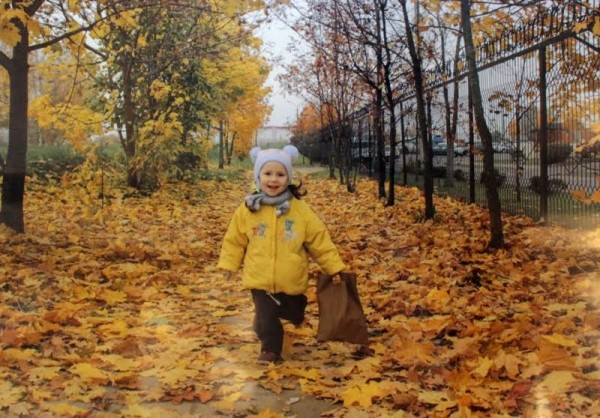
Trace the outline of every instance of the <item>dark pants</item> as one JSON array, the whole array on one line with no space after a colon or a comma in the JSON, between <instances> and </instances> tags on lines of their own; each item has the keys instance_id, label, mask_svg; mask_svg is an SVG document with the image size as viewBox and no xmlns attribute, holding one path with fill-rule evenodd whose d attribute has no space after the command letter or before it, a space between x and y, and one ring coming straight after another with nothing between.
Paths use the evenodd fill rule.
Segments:
<instances>
[{"instance_id":1,"label":"dark pants","mask_svg":"<svg viewBox=\"0 0 600 418\"><path fill-rule=\"evenodd\" d=\"M261 351L274 352L272 353L281 354L283 342L283 337L284 333L280 318L291 321L294 325L299 325L304 321L305 311L307 304L307 297L304 295L289 295L282 293L271 294L263 290L252 289L251 292L255 308L254 329L261 343Z\"/></svg>"}]
</instances>

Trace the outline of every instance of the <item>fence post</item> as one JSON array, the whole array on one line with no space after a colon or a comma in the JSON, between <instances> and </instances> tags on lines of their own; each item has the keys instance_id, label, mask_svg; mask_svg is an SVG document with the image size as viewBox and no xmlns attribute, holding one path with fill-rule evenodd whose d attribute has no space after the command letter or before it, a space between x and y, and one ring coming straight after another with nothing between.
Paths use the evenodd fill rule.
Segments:
<instances>
[{"instance_id":1,"label":"fence post","mask_svg":"<svg viewBox=\"0 0 600 418\"><path fill-rule=\"evenodd\" d=\"M541 46L539 50L539 72L540 79L539 83L540 95L540 127L539 134L540 156L540 219L547 222L548 206L548 121L547 94L547 77L546 46Z\"/></svg>"},{"instance_id":2,"label":"fence post","mask_svg":"<svg viewBox=\"0 0 600 418\"><path fill-rule=\"evenodd\" d=\"M406 138L405 125L404 116L403 103L401 99L399 103L401 131L402 157L403 183L404 186L407 186L407 180L406 147Z\"/></svg>"},{"instance_id":3,"label":"fence post","mask_svg":"<svg viewBox=\"0 0 600 418\"><path fill-rule=\"evenodd\" d=\"M468 101L469 141L469 203L475 203L475 158L474 154L475 150L474 137L474 123L473 106L470 88L470 85L468 85Z\"/></svg>"}]
</instances>

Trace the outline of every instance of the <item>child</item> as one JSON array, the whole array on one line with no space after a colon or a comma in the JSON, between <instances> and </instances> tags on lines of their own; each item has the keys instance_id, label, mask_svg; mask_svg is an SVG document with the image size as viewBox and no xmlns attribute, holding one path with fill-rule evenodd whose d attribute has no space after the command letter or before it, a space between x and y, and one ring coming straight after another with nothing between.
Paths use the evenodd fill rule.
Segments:
<instances>
[{"instance_id":1,"label":"child","mask_svg":"<svg viewBox=\"0 0 600 418\"><path fill-rule=\"evenodd\" d=\"M292 185L292 161L299 155L296 147L289 145L282 150L253 148L249 154L254 164L254 181L258 189L256 193L246 196L245 201L235 212L223 241L218 267L235 273L243 263L243 286L250 289L255 307L254 329L261 343L261 353L258 360L259 364L277 363L282 360L283 329L280 318L287 319L297 326L303 322L308 298L304 295L308 287L308 253L327 274L334 275L344 270L345 266L338 253L324 224L301 198L305 194L300 185Z\"/></svg>"}]
</instances>

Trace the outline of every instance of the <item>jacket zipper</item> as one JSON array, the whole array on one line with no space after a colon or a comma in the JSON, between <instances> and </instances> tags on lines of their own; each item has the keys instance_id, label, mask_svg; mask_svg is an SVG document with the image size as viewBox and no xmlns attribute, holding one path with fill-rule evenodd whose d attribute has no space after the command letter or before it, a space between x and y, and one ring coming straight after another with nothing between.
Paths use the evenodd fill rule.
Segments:
<instances>
[{"instance_id":1,"label":"jacket zipper","mask_svg":"<svg viewBox=\"0 0 600 418\"><path fill-rule=\"evenodd\" d=\"M276 244L277 234L278 233L277 228L277 223L276 208L272 205L272 214L271 221L273 226L272 231L273 229L273 234L271 242L272 250L272 283L271 289L273 290L268 294L273 298L270 293L275 293L275 270L276 266L277 248Z\"/></svg>"}]
</instances>

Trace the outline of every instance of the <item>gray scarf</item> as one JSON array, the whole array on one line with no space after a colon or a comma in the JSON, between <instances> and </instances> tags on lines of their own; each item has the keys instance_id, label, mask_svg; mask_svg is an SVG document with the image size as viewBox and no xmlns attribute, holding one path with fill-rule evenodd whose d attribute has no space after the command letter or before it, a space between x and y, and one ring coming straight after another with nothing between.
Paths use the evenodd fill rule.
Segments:
<instances>
[{"instance_id":1,"label":"gray scarf","mask_svg":"<svg viewBox=\"0 0 600 418\"><path fill-rule=\"evenodd\" d=\"M282 193L273 197L266 195L263 191L245 196L245 203L247 208L252 212L258 211L262 205L275 206L276 208L276 216L280 217L288 212L292 195L288 188Z\"/></svg>"}]
</instances>

